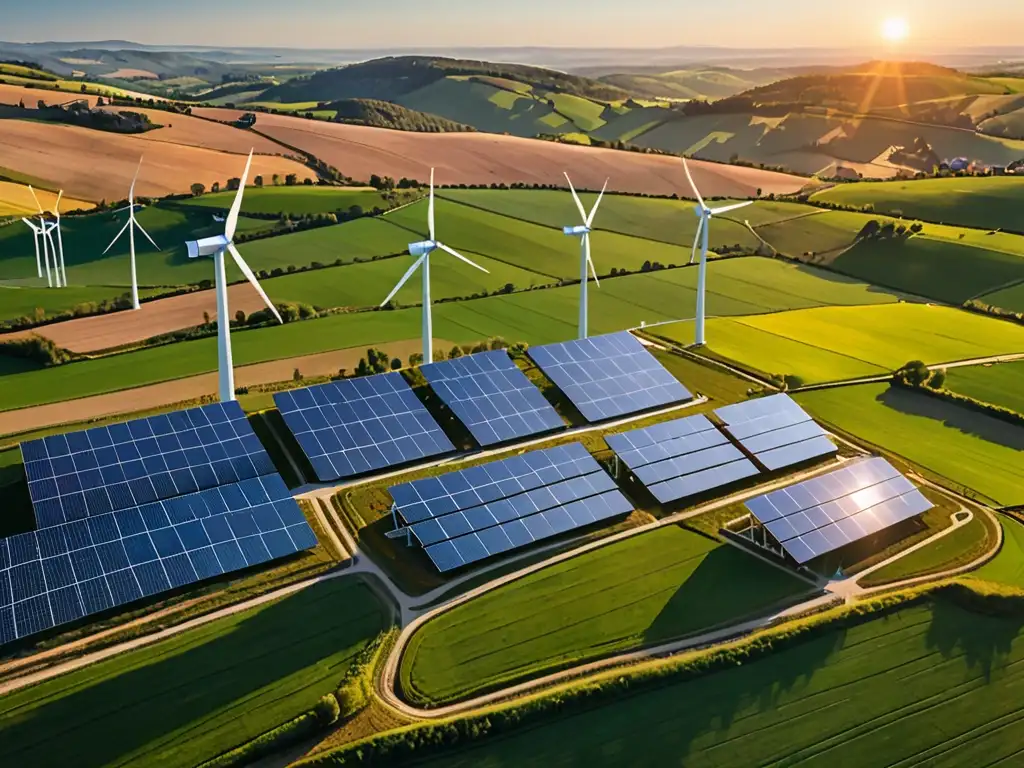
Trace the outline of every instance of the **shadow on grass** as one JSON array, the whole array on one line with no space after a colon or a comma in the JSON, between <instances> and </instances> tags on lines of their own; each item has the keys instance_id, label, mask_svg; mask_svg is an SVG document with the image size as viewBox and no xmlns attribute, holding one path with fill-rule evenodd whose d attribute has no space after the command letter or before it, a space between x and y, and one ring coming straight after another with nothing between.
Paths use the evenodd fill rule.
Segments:
<instances>
[{"instance_id":1,"label":"shadow on grass","mask_svg":"<svg viewBox=\"0 0 1024 768\"><path fill-rule=\"evenodd\" d=\"M385 626L385 611L362 581L340 580L318 584L260 610L218 636L200 641L213 630L205 629L5 697L0 706L6 720L3 730L3 765L40 767L73 765L85 768L108 765L192 765L303 712L339 683L347 668L347 661ZM191 736L175 747L170 740L180 729L195 729ZM305 670L311 670L300 679L291 680L286 690L264 691ZM99 674L130 665L138 665L111 677L96 679ZM236 717L224 715L237 706ZM208 730L218 716L221 721Z\"/></svg>"},{"instance_id":2,"label":"shadow on grass","mask_svg":"<svg viewBox=\"0 0 1024 768\"><path fill-rule=\"evenodd\" d=\"M929 647L935 648L947 659L961 655L967 667L972 671L979 670L987 683L1003 668L1015 642L1024 628L1024 615L993 615L972 609L969 605L961 606L957 600L939 598L934 601L932 616L926 639Z\"/></svg>"},{"instance_id":3,"label":"shadow on grass","mask_svg":"<svg viewBox=\"0 0 1024 768\"><path fill-rule=\"evenodd\" d=\"M925 417L942 423L945 427L957 430L964 434L976 437L986 441L1019 451L1024 451L1024 429L983 414L931 397L897 388L890 387L877 397L877 401L887 407L908 415Z\"/></svg>"}]
</instances>

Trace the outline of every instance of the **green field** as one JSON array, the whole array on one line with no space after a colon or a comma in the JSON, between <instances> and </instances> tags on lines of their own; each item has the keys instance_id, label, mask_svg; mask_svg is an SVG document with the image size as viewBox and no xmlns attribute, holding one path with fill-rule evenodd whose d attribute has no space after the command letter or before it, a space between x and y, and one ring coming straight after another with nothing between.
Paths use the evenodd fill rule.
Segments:
<instances>
[{"instance_id":1,"label":"green field","mask_svg":"<svg viewBox=\"0 0 1024 768\"><path fill-rule=\"evenodd\" d=\"M34 317L37 309L42 309L48 315L55 315L61 312L69 311L82 304L100 303L106 300L110 301L129 293L128 287L107 287L101 286L83 287L70 284L67 288L59 289L19 286L0 285L0 319L16 319L27 316ZM140 297L144 298L160 293L155 289L140 289ZM69 284L72 275L69 271Z\"/></svg>"},{"instance_id":2,"label":"green field","mask_svg":"<svg viewBox=\"0 0 1024 768\"><path fill-rule=\"evenodd\" d=\"M1024 588L1024 524L1015 518L1004 516L1000 520L1004 535L1002 549L993 559L971 574L975 578L996 582L1018 588Z\"/></svg>"},{"instance_id":3,"label":"green field","mask_svg":"<svg viewBox=\"0 0 1024 768\"><path fill-rule=\"evenodd\" d=\"M1007 309L1015 312L1024 313L1024 281L1012 286L980 297L980 300L991 305Z\"/></svg>"},{"instance_id":4,"label":"green field","mask_svg":"<svg viewBox=\"0 0 1024 768\"><path fill-rule=\"evenodd\" d=\"M991 499L1000 505L1024 504L1024 463L1020 460L1024 447L1024 429L952 404L906 390L891 388L886 384L868 384L857 386L798 393L795 398L816 417L840 429L901 456L958 486L963 486Z\"/></svg>"},{"instance_id":5,"label":"green field","mask_svg":"<svg viewBox=\"0 0 1024 768\"><path fill-rule=\"evenodd\" d=\"M748 660L717 672L658 685L607 703L583 705L474 745L455 748L417 764L455 768L534 765L555 766L685 765L689 768L749 768L753 766L800 766L808 768L863 768L867 766L928 766L932 768L1017 765L1024 733L1017 692L1024 679L1024 642L1020 635L1020 620L972 613L949 602L922 603L848 628L829 630L752 661Z\"/></svg>"},{"instance_id":6,"label":"green field","mask_svg":"<svg viewBox=\"0 0 1024 768\"><path fill-rule=\"evenodd\" d=\"M1024 361L986 366L975 366L949 370L945 386L954 391L979 400L1008 408L1024 414Z\"/></svg>"},{"instance_id":7,"label":"green field","mask_svg":"<svg viewBox=\"0 0 1024 768\"><path fill-rule=\"evenodd\" d=\"M191 767L287 721L310 709L320 696L335 689L359 651L387 626L386 611L363 581L347 578L322 583L285 598L191 630L164 641L105 660L45 682L6 694L0 702L4 763L13 766L142 766Z\"/></svg>"},{"instance_id":8,"label":"green field","mask_svg":"<svg viewBox=\"0 0 1024 768\"><path fill-rule=\"evenodd\" d=\"M1024 193L1024 178L1000 177L945 178L908 181L850 184L840 185L813 195L812 200L851 206L873 205L875 212L892 216L983 229L1006 229L1024 231L1024 225L1017 223L1020 212L1020 202Z\"/></svg>"},{"instance_id":9,"label":"green field","mask_svg":"<svg viewBox=\"0 0 1024 768\"><path fill-rule=\"evenodd\" d=\"M356 188L307 186L279 187L266 186L262 188L248 188L244 194L242 213L270 214L285 213L298 215L347 211L352 206L357 205L368 211L376 207L387 209L387 204L380 192L372 189ZM223 210L230 209L236 193L231 191L203 195L185 201L185 205ZM269 184L270 178L264 181Z\"/></svg>"},{"instance_id":10,"label":"green field","mask_svg":"<svg viewBox=\"0 0 1024 768\"><path fill-rule=\"evenodd\" d=\"M934 364L1024 351L1024 327L956 309L929 305L902 303L865 307L827 307L732 319L718 318L709 321L707 335L709 349L720 356L736 361L750 370L766 374L796 374L808 384L844 380L894 371L910 360L922 360ZM682 323L657 329L658 335L684 342L692 339L692 323Z\"/></svg>"},{"instance_id":11,"label":"green field","mask_svg":"<svg viewBox=\"0 0 1024 768\"><path fill-rule=\"evenodd\" d=\"M543 570L495 590L438 616L416 631L405 650L400 671L403 691L415 701L440 704L601 656L668 641L755 613L774 603L810 591L810 585L735 548L673 525L619 542Z\"/></svg>"}]
</instances>

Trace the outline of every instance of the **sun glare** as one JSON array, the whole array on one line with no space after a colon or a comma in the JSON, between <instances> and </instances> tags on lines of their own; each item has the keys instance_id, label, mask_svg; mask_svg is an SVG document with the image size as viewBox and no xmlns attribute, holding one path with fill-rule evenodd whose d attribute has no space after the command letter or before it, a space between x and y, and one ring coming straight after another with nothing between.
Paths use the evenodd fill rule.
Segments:
<instances>
[{"instance_id":1,"label":"sun glare","mask_svg":"<svg viewBox=\"0 0 1024 768\"><path fill-rule=\"evenodd\" d=\"M883 24L882 31L883 37L890 42L899 42L905 39L909 33L909 27L906 19L898 17L893 17L885 20Z\"/></svg>"}]
</instances>

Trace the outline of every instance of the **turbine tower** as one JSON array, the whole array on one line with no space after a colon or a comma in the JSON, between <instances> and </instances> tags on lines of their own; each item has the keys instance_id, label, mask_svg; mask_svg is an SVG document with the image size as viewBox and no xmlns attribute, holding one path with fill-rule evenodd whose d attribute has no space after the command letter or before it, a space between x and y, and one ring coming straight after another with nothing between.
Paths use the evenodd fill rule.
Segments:
<instances>
[{"instance_id":1,"label":"turbine tower","mask_svg":"<svg viewBox=\"0 0 1024 768\"><path fill-rule=\"evenodd\" d=\"M103 253L107 253L127 230L129 234L130 258L132 285L132 297L133 309L138 310L140 306L138 290L134 231L136 227L158 251L160 250L153 240L135 218L134 190L143 159L141 158L130 188L129 203L127 207L119 210L128 210L129 217L126 223Z\"/></svg>"},{"instance_id":2,"label":"turbine tower","mask_svg":"<svg viewBox=\"0 0 1024 768\"><path fill-rule=\"evenodd\" d=\"M709 234L710 220L714 216L751 205L754 201L749 201L713 209L707 207L694 182L684 156L683 159L684 170L698 202L698 207L695 212L700 221L698 225L690 260L692 265L699 241L703 240L699 265L695 330L695 346L701 346L705 345L705 301L707 266L707 256L709 248Z\"/></svg>"},{"instance_id":3,"label":"turbine tower","mask_svg":"<svg viewBox=\"0 0 1024 768\"><path fill-rule=\"evenodd\" d=\"M59 208L63 193L60 189L53 212L56 218L55 222L51 223L50 228L51 232L55 229L57 233L57 247L55 251L55 269L58 274L58 287L67 287L66 267L64 257L61 225ZM50 242L52 248L53 242L51 237Z\"/></svg>"},{"instance_id":4,"label":"turbine tower","mask_svg":"<svg viewBox=\"0 0 1024 768\"><path fill-rule=\"evenodd\" d=\"M22 221L33 231L35 252L37 267L37 277L42 278L43 274L43 269L40 254L40 239L44 231L29 219L23 217ZM49 276L48 268L47 272ZM45 248L45 240L44 245Z\"/></svg>"},{"instance_id":5,"label":"turbine tower","mask_svg":"<svg viewBox=\"0 0 1024 768\"><path fill-rule=\"evenodd\" d=\"M232 401L235 397L232 356L230 337L230 325L225 268L225 253L230 253L239 269L252 285L279 323L283 322L280 315L258 282L255 276L236 248L233 241L253 153L251 150L236 196L226 221L224 234L186 243L189 258L213 256L214 264L217 310L219 385L219 397L222 402Z\"/></svg>"},{"instance_id":6,"label":"turbine tower","mask_svg":"<svg viewBox=\"0 0 1024 768\"><path fill-rule=\"evenodd\" d=\"M52 237L52 230L59 226L59 214L57 225L47 220L46 213L30 184L29 189L39 211L39 226L34 225L27 219L22 220L32 228L36 238L37 268L37 276L42 278L42 267L45 266L48 287L61 287L61 274L58 268L59 263L56 246ZM43 259L40 265L38 248L40 240L42 242L43 250ZM51 273L50 262L50 255L52 251L54 262L54 269ZM58 228L58 239L60 239L60 233ZM49 248L46 246L49 241ZM60 196L58 202L58 209Z\"/></svg>"},{"instance_id":7,"label":"turbine tower","mask_svg":"<svg viewBox=\"0 0 1024 768\"><path fill-rule=\"evenodd\" d=\"M562 228L566 236L581 237L580 290L580 302L578 336L580 340L588 337L588 265L596 285L600 287L590 252L590 234L592 230L592 224L608 184L607 179L598 198L588 215L567 173L565 175L571 192L582 219L582 225L572 227L568 226Z\"/></svg>"},{"instance_id":8,"label":"turbine tower","mask_svg":"<svg viewBox=\"0 0 1024 768\"><path fill-rule=\"evenodd\" d=\"M424 364L432 363L432 324L430 290L430 254L439 249L488 274L488 270L478 265L435 238L434 170L432 167L430 179L430 190L428 212L428 220L429 240L409 244L409 253L417 259L400 280L380 306L386 306L417 270L422 267L422 344Z\"/></svg>"}]
</instances>

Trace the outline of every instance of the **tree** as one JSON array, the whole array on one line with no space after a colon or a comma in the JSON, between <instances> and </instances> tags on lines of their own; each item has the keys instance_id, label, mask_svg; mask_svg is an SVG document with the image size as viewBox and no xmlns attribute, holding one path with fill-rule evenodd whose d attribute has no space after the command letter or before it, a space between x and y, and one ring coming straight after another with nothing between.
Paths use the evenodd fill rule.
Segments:
<instances>
[{"instance_id":1,"label":"tree","mask_svg":"<svg viewBox=\"0 0 1024 768\"><path fill-rule=\"evenodd\" d=\"M205 193L206 189L205 185L201 183L193 183L191 186L191 192L194 197L198 197Z\"/></svg>"},{"instance_id":2,"label":"tree","mask_svg":"<svg viewBox=\"0 0 1024 768\"><path fill-rule=\"evenodd\" d=\"M220 186L219 182L214 182L211 187L211 192L216 193L220 191Z\"/></svg>"},{"instance_id":3,"label":"tree","mask_svg":"<svg viewBox=\"0 0 1024 768\"><path fill-rule=\"evenodd\" d=\"M351 680L340 688L337 692L336 696L342 716L346 719L350 718L359 712L367 706L368 702L367 695L358 677Z\"/></svg>"},{"instance_id":4,"label":"tree","mask_svg":"<svg viewBox=\"0 0 1024 768\"><path fill-rule=\"evenodd\" d=\"M369 181L370 186L378 190L383 188L383 182L380 176L376 174L372 174Z\"/></svg>"},{"instance_id":5,"label":"tree","mask_svg":"<svg viewBox=\"0 0 1024 768\"><path fill-rule=\"evenodd\" d=\"M340 368L338 372L338 377L344 379L347 375L348 369L346 368Z\"/></svg>"},{"instance_id":6,"label":"tree","mask_svg":"<svg viewBox=\"0 0 1024 768\"><path fill-rule=\"evenodd\" d=\"M939 369L933 373L928 383L929 387L936 390L944 388L947 378L947 373L945 369Z\"/></svg>"},{"instance_id":7,"label":"tree","mask_svg":"<svg viewBox=\"0 0 1024 768\"><path fill-rule=\"evenodd\" d=\"M257 175L254 179L254 185L258 188L262 188L264 184L264 180L262 175Z\"/></svg>"},{"instance_id":8,"label":"tree","mask_svg":"<svg viewBox=\"0 0 1024 768\"><path fill-rule=\"evenodd\" d=\"M287 174L285 178L285 186L295 186L297 183L297 174L293 173L291 174Z\"/></svg>"},{"instance_id":9,"label":"tree","mask_svg":"<svg viewBox=\"0 0 1024 768\"><path fill-rule=\"evenodd\" d=\"M348 216L351 218L361 218L364 214L364 209L359 205L351 205L348 210Z\"/></svg>"},{"instance_id":10,"label":"tree","mask_svg":"<svg viewBox=\"0 0 1024 768\"><path fill-rule=\"evenodd\" d=\"M246 313L242 310L238 310L235 314L236 323L243 324L246 322Z\"/></svg>"},{"instance_id":11,"label":"tree","mask_svg":"<svg viewBox=\"0 0 1024 768\"><path fill-rule=\"evenodd\" d=\"M281 183L281 179L279 174L273 174L272 179L272 184L275 186L279 186Z\"/></svg>"},{"instance_id":12,"label":"tree","mask_svg":"<svg viewBox=\"0 0 1024 768\"><path fill-rule=\"evenodd\" d=\"M84 83L82 83L80 90L83 93L87 93L87 85Z\"/></svg>"},{"instance_id":13,"label":"tree","mask_svg":"<svg viewBox=\"0 0 1024 768\"><path fill-rule=\"evenodd\" d=\"M312 178L308 177L306 177L302 183L306 186L312 186L314 183Z\"/></svg>"},{"instance_id":14,"label":"tree","mask_svg":"<svg viewBox=\"0 0 1024 768\"><path fill-rule=\"evenodd\" d=\"M227 189L231 191L237 191L241 183L241 179L237 177L233 177L228 180L227 185Z\"/></svg>"},{"instance_id":15,"label":"tree","mask_svg":"<svg viewBox=\"0 0 1024 768\"><path fill-rule=\"evenodd\" d=\"M457 346L453 346L448 355L448 359L455 359L463 357L463 352L461 348Z\"/></svg>"},{"instance_id":16,"label":"tree","mask_svg":"<svg viewBox=\"0 0 1024 768\"><path fill-rule=\"evenodd\" d=\"M402 366L402 362L401 359L396 357L391 360L391 370L394 371L400 370Z\"/></svg>"},{"instance_id":17,"label":"tree","mask_svg":"<svg viewBox=\"0 0 1024 768\"><path fill-rule=\"evenodd\" d=\"M878 220L872 219L865 223L858 235L858 239L870 238L876 236L880 230L881 226Z\"/></svg>"},{"instance_id":18,"label":"tree","mask_svg":"<svg viewBox=\"0 0 1024 768\"><path fill-rule=\"evenodd\" d=\"M325 728L336 722L340 714L340 706L334 694L328 693L321 697L314 707L313 711L320 725Z\"/></svg>"},{"instance_id":19,"label":"tree","mask_svg":"<svg viewBox=\"0 0 1024 768\"><path fill-rule=\"evenodd\" d=\"M303 380L303 376L299 368L296 367L293 372L293 378L292 376L294 382L299 382Z\"/></svg>"},{"instance_id":20,"label":"tree","mask_svg":"<svg viewBox=\"0 0 1024 768\"><path fill-rule=\"evenodd\" d=\"M210 315L208 311L204 311L203 314L204 325L208 325L211 323L211 319Z\"/></svg>"},{"instance_id":21,"label":"tree","mask_svg":"<svg viewBox=\"0 0 1024 768\"><path fill-rule=\"evenodd\" d=\"M918 387L922 386L931 378L931 373L925 362L918 360L907 362L896 374L897 377L911 386Z\"/></svg>"},{"instance_id":22,"label":"tree","mask_svg":"<svg viewBox=\"0 0 1024 768\"><path fill-rule=\"evenodd\" d=\"M409 363L410 367L415 367L421 365L424 361L424 357L422 353L414 353L409 356Z\"/></svg>"}]
</instances>

